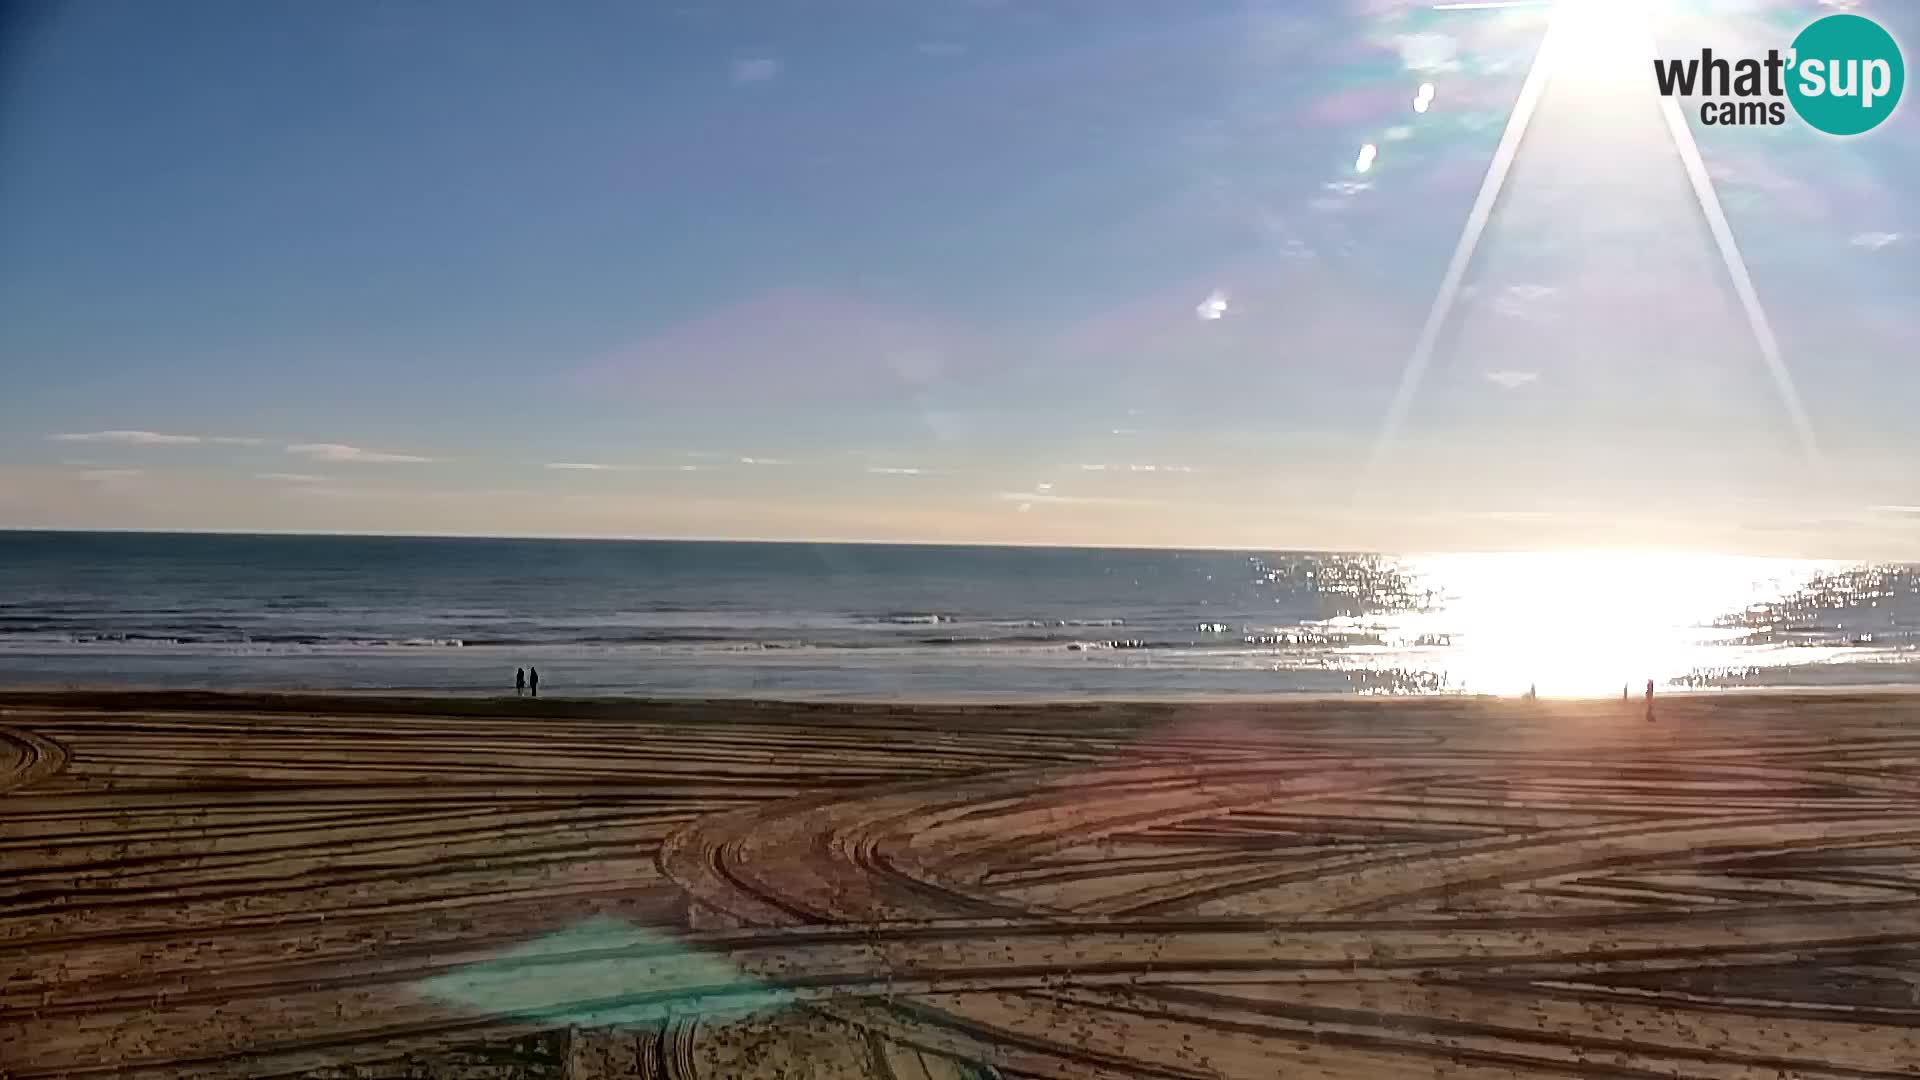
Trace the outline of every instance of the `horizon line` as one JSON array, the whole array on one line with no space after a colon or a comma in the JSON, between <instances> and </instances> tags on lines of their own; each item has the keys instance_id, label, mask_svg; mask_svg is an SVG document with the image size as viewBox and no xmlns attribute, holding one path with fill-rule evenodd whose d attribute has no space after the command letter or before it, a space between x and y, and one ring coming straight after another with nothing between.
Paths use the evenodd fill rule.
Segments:
<instances>
[{"instance_id":1,"label":"horizon line","mask_svg":"<svg viewBox=\"0 0 1920 1080\"><path fill-rule=\"evenodd\" d=\"M1384 558L1564 554L1603 554L1754 559L1786 559L1809 562L1920 564L1920 553L1907 557L1744 552L1687 547L1631 546L1540 546L1383 549L1288 545L1164 545L1133 543L1043 543L1001 540L976 541L915 539L901 540L791 537L602 535L511 533L372 532L240 529L75 528L0 525L0 534L95 534L145 536L431 540L656 544L679 543L808 546L964 548L1028 550L1198 553L1220 554L1263 553L1335 554Z\"/></svg>"}]
</instances>

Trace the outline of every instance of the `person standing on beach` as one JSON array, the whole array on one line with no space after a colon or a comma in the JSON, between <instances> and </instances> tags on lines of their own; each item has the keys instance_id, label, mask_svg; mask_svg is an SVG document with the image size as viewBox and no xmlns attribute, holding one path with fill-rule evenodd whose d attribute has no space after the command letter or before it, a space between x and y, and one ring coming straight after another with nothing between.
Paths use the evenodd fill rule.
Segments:
<instances>
[{"instance_id":1,"label":"person standing on beach","mask_svg":"<svg viewBox=\"0 0 1920 1080\"><path fill-rule=\"evenodd\" d=\"M529 668L528 684L530 692L530 696L538 698L539 676L537 668Z\"/></svg>"},{"instance_id":2,"label":"person standing on beach","mask_svg":"<svg viewBox=\"0 0 1920 1080\"><path fill-rule=\"evenodd\" d=\"M527 681L525 668L516 668L515 681L515 692L517 697L523 695L525 691Z\"/></svg>"},{"instance_id":3,"label":"person standing on beach","mask_svg":"<svg viewBox=\"0 0 1920 1080\"><path fill-rule=\"evenodd\" d=\"M1654 722L1654 707L1655 685L1654 680L1650 679L1646 683L1645 696L1645 712L1647 722Z\"/></svg>"}]
</instances>

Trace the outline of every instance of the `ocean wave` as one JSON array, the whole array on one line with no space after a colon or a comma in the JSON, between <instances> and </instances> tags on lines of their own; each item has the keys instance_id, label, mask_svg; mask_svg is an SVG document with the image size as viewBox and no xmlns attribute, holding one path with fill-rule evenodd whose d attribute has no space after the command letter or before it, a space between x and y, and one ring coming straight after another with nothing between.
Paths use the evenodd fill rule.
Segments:
<instances>
[{"instance_id":1,"label":"ocean wave","mask_svg":"<svg viewBox=\"0 0 1920 1080\"><path fill-rule=\"evenodd\" d=\"M363 631L288 630L253 632L230 627L199 627L83 630L66 623L0 627L0 642L72 645L182 645L321 648L476 648L575 647L594 650L627 647L713 646L746 649L786 649L809 648L857 651L919 647L931 649L1024 646L1072 650L1219 647L1232 641L1207 632L1172 631L1127 638L1083 638L1069 632L1104 624L1029 623L1003 624L973 633L963 632L921 635L821 633L794 626L788 634L753 633L744 628L635 629L623 632L581 632L566 628L519 634L367 633ZM1247 647L1379 645L1382 639L1372 634L1289 631L1243 635L1237 644Z\"/></svg>"},{"instance_id":2,"label":"ocean wave","mask_svg":"<svg viewBox=\"0 0 1920 1080\"><path fill-rule=\"evenodd\" d=\"M394 648L461 648L471 643L461 638L414 637L398 638L366 638L296 635L269 635L239 636L122 632L101 632L97 633L62 633L0 634L0 643L19 645L114 646L172 646Z\"/></svg>"},{"instance_id":3,"label":"ocean wave","mask_svg":"<svg viewBox=\"0 0 1920 1080\"><path fill-rule=\"evenodd\" d=\"M71 625L72 620L54 617L0 615L0 636L11 634L57 629Z\"/></svg>"},{"instance_id":4,"label":"ocean wave","mask_svg":"<svg viewBox=\"0 0 1920 1080\"><path fill-rule=\"evenodd\" d=\"M1784 627L1764 629L1733 638L1733 643L1746 646L1773 646L1787 648L1908 648L1920 643L1920 629L1899 627L1871 630L1851 630L1843 628L1803 628Z\"/></svg>"},{"instance_id":5,"label":"ocean wave","mask_svg":"<svg viewBox=\"0 0 1920 1080\"><path fill-rule=\"evenodd\" d=\"M1379 633L1357 632L1331 632L1302 629L1242 635L1241 644L1252 647L1315 647L1320 648L1375 647L1387 644ZM1433 635L1423 635L1418 644L1425 645L1440 645L1443 641Z\"/></svg>"},{"instance_id":6,"label":"ocean wave","mask_svg":"<svg viewBox=\"0 0 1920 1080\"><path fill-rule=\"evenodd\" d=\"M265 635L252 635L229 642L235 644L296 645L305 646L336 646L356 648L458 648L467 646L469 642L462 637L422 636L382 637L311 634L269 634Z\"/></svg>"},{"instance_id":7,"label":"ocean wave","mask_svg":"<svg viewBox=\"0 0 1920 1080\"><path fill-rule=\"evenodd\" d=\"M1128 624L1125 618L1059 618L1055 619L972 617L949 614L891 613L864 618L865 623L883 626L945 625L975 625L985 627L1016 629L1117 627Z\"/></svg>"},{"instance_id":8,"label":"ocean wave","mask_svg":"<svg viewBox=\"0 0 1920 1080\"><path fill-rule=\"evenodd\" d=\"M1010 636L1006 637L949 637L917 639L911 642L866 640L858 641L776 640L752 642L714 642L695 646L697 651L731 652L854 652L876 654L894 654L944 650L989 652L1005 655L1021 654L1032 655L1118 650L1171 650L1187 648L1183 643L1155 642L1139 639L1078 641L1036 636Z\"/></svg>"}]
</instances>

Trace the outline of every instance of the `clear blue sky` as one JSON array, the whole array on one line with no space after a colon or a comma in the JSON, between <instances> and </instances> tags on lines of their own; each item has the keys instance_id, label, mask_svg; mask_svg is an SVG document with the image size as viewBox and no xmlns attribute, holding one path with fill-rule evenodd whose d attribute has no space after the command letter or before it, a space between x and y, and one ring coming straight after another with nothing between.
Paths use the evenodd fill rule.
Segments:
<instances>
[{"instance_id":1,"label":"clear blue sky","mask_svg":"<svg viewBox=\"0 0 1920 1080\"><path fill-rule=\"evenodd\" d=\"M1754 339L1647 78L1615 53L1569 55L1547 88L1395 441L1381 443L1384 419L1551 15L1545 10L1443 11L1399 0L1225 2L497 3L92 2L10 8L0 95L0 525L843 538L1424 549L1623 545L1920 558L1920 115L1911 101L1879 131L1847 141L1786 129L1692 129L1819 445L1808 457ZM1765 51L1831 5L1694 0L1659 20L1661 50ZM1905 41L1920 41L1920 11L1861 3Z\"/></svg>"}]
</instances>

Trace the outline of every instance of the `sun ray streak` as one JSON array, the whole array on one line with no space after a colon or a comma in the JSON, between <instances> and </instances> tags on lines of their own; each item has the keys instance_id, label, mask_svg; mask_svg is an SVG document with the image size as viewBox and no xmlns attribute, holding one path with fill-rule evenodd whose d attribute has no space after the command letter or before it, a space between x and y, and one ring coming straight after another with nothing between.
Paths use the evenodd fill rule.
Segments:
<instances>
[{"instance_id":1,"label":"sun ray streak","mask_svg":"<svg viewBox=\"0 0 1920 1080\"><path fill-rule=\"evenodd\" d=\"M1661 96L1662 110L1688 177L1724 263L1770 375L1778 389L1796 435L1809 461L1818 460L1818 449L1815 434L1755 286L1687 120L1674 97Z\"/></svg>"},{"instance_id":2,"label":"sun ray streak","mask_svg":"<svg viewBox=\"0 0 1920 1080\"><path fill-rule=\"evenodd\" d=\"M1569 31L1565 16L1575 5L1555 4L1557 11L1541 42L1413 350L1397 386L1370 459L1369 475L1377 474L1400 433L1457 299L1465 277L1499 200L1538 103L1554 76L1563 39ZM1778 390L1796 436L1809 461L1819 459L1814 431L1688 122L1673 97L1659 97L1669 132L1770 376ZM1539 5L1536 0L1489 0L1485 2L1436 4L1433 10L1478 10ZM1637 24L1641 35L1635 42L1650 63L1658 56L1648 26Z\"/></svg>"},{"instance_id":3,"label":"sun ray streak","mask_svg":"<svg viewBox=\"0 0 1920 1080\"><path fill-rule=\"evenodd\" d=\"M1455 248L1430 311L1392 399L1373 454L1372 465L1377 469L1396 439L1436 347L1439 334L1450 315L1467 270L1496 205L1538 103L1551 76L1551 60L1560 30L1557 23L1550 25L1541 42L1459 240Z\"/></svg>"}]
</instances>

